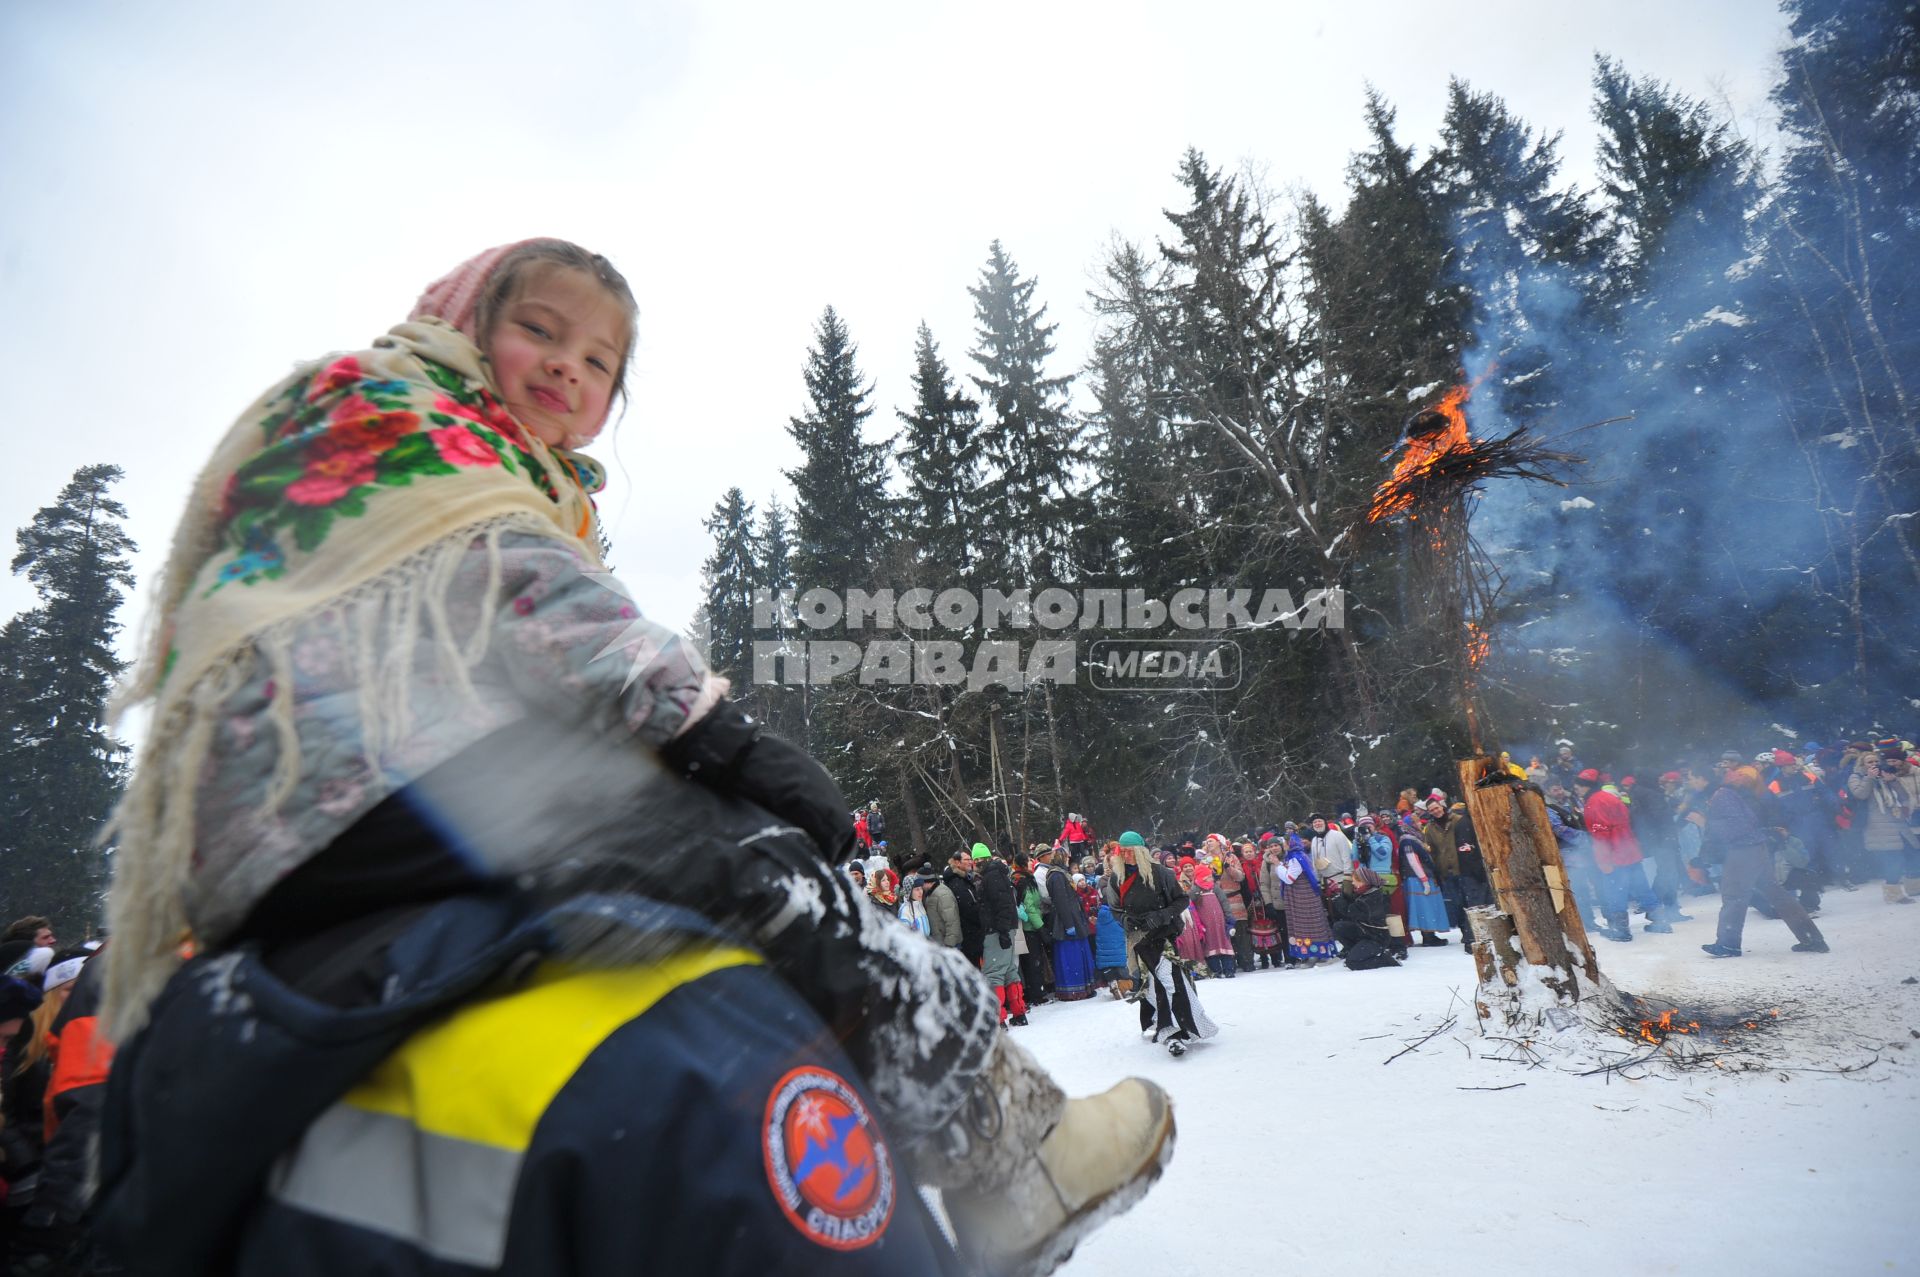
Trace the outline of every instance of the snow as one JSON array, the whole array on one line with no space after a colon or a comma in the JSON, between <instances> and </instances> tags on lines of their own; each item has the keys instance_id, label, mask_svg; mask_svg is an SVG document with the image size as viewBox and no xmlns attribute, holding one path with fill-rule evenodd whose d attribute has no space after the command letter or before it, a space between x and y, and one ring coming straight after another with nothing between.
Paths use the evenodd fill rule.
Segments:
<instances>
[{"instance_id":1,"label":"snow","mask_svg":"<svg viewBox=\"0 0 1920 1277\"><path fill-rule=\"evenodd\" d=\"M1560 502L1560 507L1563 512L1596 508L1596 503L1590 499L1583 496L1577 496Z\"/></svg>"},{"instance_id":2,"label":"snow","mask_svg":"<svg viewBox=\"0 0 1920 1277\"><path fill-rule=\"evenodd\" d=\"M1130 1072L1162 1084L1175 1097L1179 1145L1167 1174L1140 1205L1087 1240L1061 1273L1093 1277L1194 1272L1261 1256L1260 1271L1392 1272L1414 1264L1424 1277L1495 1272L1732 1274L1905 1271L1920 1247L1908 1195L1920 1176L1920 986L1912 939L1920 908L1888 908L1875 885L1827 895L1821 921L1832 955L1793 955L1786 927L1750 914L1743 959L1714 962L1697 949L1711 938L1717 897L1689 901L1695 921L1624 946L1596 940L1604 974L1623 990L1692 1006L1793 1007L1766 1044L1770 1069L1750 1073L1688 1072L1630 1082L1496 1060L1460 1003L1474 991L1471 962L1459 945L1414 951L1403 970L1354 972L1335 966L1204 981L1198 991L1222 1033L1178 1060L1139 1039L1136 1008L1106 998L1041 1006L1018 1036L1074 1095L1099 1091ZM1388 1065L1387 1060L1452 1016L1460 1023ZM1878 1060L1851 1074L1779 1070L1843 1067ZM1606 1043L1583 1026L1556 1038Z\"/></svg>"}]
</instances>

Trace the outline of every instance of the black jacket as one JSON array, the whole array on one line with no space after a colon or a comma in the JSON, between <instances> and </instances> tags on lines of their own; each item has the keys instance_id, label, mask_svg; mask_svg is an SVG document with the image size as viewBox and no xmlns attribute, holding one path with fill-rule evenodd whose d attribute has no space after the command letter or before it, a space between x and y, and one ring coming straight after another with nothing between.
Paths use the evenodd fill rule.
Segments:
<instances>
[{"instance_id":1,"label":"black jacket","mask_svg":"<svg viewBox=\"0 0 1920 1277\"><path fill-rule=\"evenodd\" d=\"M1380 889L1367 892L1356 892L1350 895L1344 891L1334 896L1330 903L1331 912L1336 920L1356 923L1364 928L1371 937L1385 941L1388 935L1387 918L1390 903L1388 893Z\"/></svg>"},{"instance_id":2,"label":"black jacket","mask_svg":"<svg viewBox=\"0 0 1920 1277\"><path fill-rule=\"evenodd\" d=\"M949 869L943 872L942 879L954 896L962 930L960 951L977 965L984 955L985 923L977 886L972 877Z\"/></svg>"},{"instance_id":3,"label":"black jacket","mask_svg":"<svg viewBox=\"0 0 1920 1277\"><path fill-rule=\"evenodd\" d=\"M1177 934L1188 904L1171 871L1156 863L1150 878L1143 881L1135 867L1129 866L1119 892L1125 921L1128 928L1141 934L1150 945L1157 935L1161 943Z\"/></svg>"},{"instance_id":4,"label":"black jacket","mask_svg":"<svg viewBox=\"0 0 1920 1277\"><path fill-rule=\"evenodd\" d=\"M1089 939L1089 932L1083 906L1066 870L1055 868L1047 876L1047 893L1049 904L1049 938L1056 943L1072 939Z\"/></svg>"},{"instance_id":5,"label":"black jacket","mask_svg":"<svg viewBox=\"0 0 1920 1277\"><path fill-rule=\"evenodd\" d=\"M1010 866L996 858L982 862L978 880L978 894L984 934L1005 934L1011 943L1011 932L1020 927Z\"/></svg>"}]
</instances>

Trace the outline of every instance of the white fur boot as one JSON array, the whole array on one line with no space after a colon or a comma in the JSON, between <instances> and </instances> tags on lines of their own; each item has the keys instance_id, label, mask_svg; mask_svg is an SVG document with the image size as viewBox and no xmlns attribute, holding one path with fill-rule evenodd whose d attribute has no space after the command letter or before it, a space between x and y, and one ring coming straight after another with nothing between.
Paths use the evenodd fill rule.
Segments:
<instances>
[{"instance_id":1,"label":"white fur boot","mask_svg":"<svg viewBox=\"0 0 1920 1277\"><path fill-rule=\"evenodd\" d=\"M1174 1127L1171 1102L1159 1086L1130 1077L1099 1095L1069 1100L1025 1049L1003 1037L975 1094L955 1126L961 1128L948 1157L929 1157L921 1178L940 1187L962 1251L998 1277L1040 1277L1064 1262L1082 1238L1141 1199L1172 1157Z\"/></svg>"}]
</instances>

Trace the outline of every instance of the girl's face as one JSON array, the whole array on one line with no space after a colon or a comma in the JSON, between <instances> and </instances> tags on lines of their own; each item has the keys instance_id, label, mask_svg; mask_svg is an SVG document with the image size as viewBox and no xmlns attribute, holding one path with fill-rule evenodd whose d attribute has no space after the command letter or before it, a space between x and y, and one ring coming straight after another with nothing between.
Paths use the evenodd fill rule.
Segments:
<instances>
[{"instance_id":1,"label":"girl's face","mask_svg":"<svg viewBox=\"0 0 1920 1277\"><path fill-rule=\"evenodd\" d=\"M587 273L558 265L529 271L517 294L503 306L482 343L506 409L548 446L579 447L592 440L605 424L627 340L628 320L622 305Z\"/></svg>"}]
</instances>

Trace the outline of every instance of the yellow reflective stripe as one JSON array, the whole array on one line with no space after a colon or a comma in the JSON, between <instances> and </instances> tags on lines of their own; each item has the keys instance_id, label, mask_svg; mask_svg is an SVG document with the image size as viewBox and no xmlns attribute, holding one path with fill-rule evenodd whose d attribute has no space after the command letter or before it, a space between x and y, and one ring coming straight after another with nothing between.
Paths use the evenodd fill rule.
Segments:
<instances>
[{"instance_id":1,"label":"yellow reflective stripe","mask_svg":"<svg viewBox=\"0 0 1920 1277\"><path fill-rule=\"evenodd\" d=\"M511 1150L524 1150L549 1103L595 1048L620 1027L646 1011L675 989L719 970L760 963L758 955L741 948L703 946L630 968L584 968L558 963L543 964L527 984L496 997L464 1006L446 1021L417 1033L342 1099L357 1109L400 1117L426 1132Z\"/></svg>"}]
</instances>

